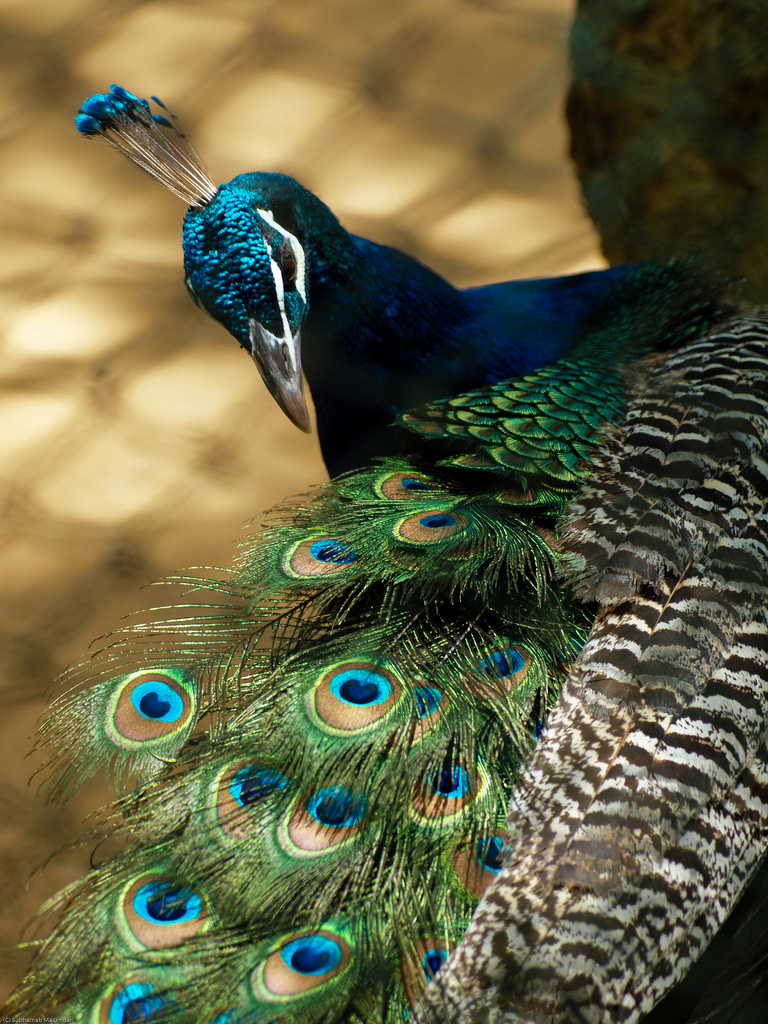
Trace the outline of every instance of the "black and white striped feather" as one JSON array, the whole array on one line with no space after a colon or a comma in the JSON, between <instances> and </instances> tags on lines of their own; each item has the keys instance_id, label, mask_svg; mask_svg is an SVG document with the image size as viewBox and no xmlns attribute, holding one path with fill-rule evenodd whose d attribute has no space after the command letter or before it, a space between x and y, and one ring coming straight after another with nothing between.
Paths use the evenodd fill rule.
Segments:
<instances>
[{"instance_id":1,"label":"black and white striped feather","mask_svg":"<svg viewBox=\"0 0 768 1024\"><path fill-rule=\"evenodd\" d=\"M589 481L562 522L562 550L571 556L571 587L600 608L589 640L576 661L535 756L516 787L508 817L510 839L507 863L482 900L462 944L438 976L418 1011L418 1021L635 1024L697 959L738 900L768 846L768 580L768 319L759 316L735 321L677 353L648 361L633 386L624 421L610 429Z\"/></svg>"}]
</instances>

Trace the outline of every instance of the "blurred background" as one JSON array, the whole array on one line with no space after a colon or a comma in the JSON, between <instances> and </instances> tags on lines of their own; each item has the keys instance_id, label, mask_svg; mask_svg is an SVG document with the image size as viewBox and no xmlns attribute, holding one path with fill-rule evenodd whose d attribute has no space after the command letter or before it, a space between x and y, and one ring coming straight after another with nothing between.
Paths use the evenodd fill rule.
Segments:
<instances>
[{"instance_id":1,"label":"blurred background","mask_svg":"<svg viewBox=\"0 0 768 1024\"><path fill-rule=\"evenodd\" d=\"M566 154L567 39L574 8L569 0L22 0L0 0L0 641L0 944L0 988L5 996L27 962L25 952L10 950L43 898L88 869L88 849L69 851L32 876L39 863L80 831L83 817L110 797L97 782L64 807L48 806L30 776L39 762L28 756L35 725L56 675L126 614L159 600L140 588L184 565L228 565L244 523L277 501L326 478L315 440L291 427L268 396L247 354L190 302L184 288L180 239L183 205L105 145L77 137L72 118L86 95L117 82L140 95L157 94L179 117L217 182L253 169L284 170L321 195L350 230L412 253L459 285L572 272L604 266Z\"/></svg>"}]
</instances>

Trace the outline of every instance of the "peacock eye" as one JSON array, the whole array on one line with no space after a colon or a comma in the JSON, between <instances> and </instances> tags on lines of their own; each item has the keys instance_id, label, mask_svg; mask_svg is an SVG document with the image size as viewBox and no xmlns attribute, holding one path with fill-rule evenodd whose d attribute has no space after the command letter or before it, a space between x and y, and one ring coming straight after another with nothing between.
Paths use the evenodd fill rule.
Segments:
<instances>
[{"instance_id":1,"label":"peacock eye","mask_svg":"<svg viewBox=\"0 0 768 1024\"><path fill-rule=\"evenodd\" d=\"M289 252L284 255L281 264L281 269L284 285L287 286L294 281L296 277L297 265L296 260L293 254Z\"/></svg>"}]
</instances>

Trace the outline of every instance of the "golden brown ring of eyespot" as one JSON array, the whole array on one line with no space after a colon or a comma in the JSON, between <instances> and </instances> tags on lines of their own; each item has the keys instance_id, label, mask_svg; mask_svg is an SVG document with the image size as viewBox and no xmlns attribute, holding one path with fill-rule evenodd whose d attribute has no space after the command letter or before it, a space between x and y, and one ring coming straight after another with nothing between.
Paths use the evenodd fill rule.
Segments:
<instances>
[{"instance_id":1,"label":"golden brown ring of eyespot","mask_svg":"<svg viewBox=\"0 0 768 1024\"><path fill-rule=\"evenodd\" d=\"M168 1001L155 992L155 985L147 978L140 975L134 975L123 981L110 987L101 999L99 1005L99 1024L114 1024L115 1020L123 1021L126 1006L132 1001L139 999L157 1002L158 1008ZM91 1021L90 1015L87 1019ZM117 1012L112 1013L113 1009Z\"/></svg>"},{"instance_id":2,"label":"golden brown ring of eyespot","mask_svg":"<svg viewBox=\"0 0 768 1024\"><path fill-rule=\"evenodd\" d=\"M428 734L436 725L448 707L449 699L445 692L440 690L440 702L432 711L428 711L415 721L412 741L417 742ZM431 686L427 680L417 680L412 683L412 690L415 695L424 690L438 690Z\"/></svg>"},{"instance_id":3,"label":"golden brown ring of eyespot","mask_svg":"<svg viewBox=\"0 0 768 1024\"><path fill-rule=\"evenodd\" d=\"M397 522L393 532L396 537L409 543L424 544L439 542L464 531L470 523L469 517L458 511L451 509L431 509L413 514Z\"/></svg>"},{"instance_id":4,"label":"golden brown ring of eyespot","mask_svg":"<svg viewBox=\"0 0 768 1024\"><path fill-rule=\"evenodd\" d=\"M310 805L317 800L317 795L306 800L298 799L289 811L283 823L278 829L278 838L284 850L290 855L296 857L321 855L326 851L354 837L360 832L364 816L364 802L359 801L361 813L354 812L350 816L354 823L347 825L333 825L325 824L310 813ZM321 795L325 792L323 787L317 792Z\"/></svg>"},{"instance_id":5,"label":"golden brown ring of eyespot","mask_svg":"<svg viewBox=\"0 0 768 1024\"><path fill-rule=\"evenodd\" d=\"M123 912L130 931L136 940L144 947L150 949L157 949L177 946L201 931L207 923L208 913L203 900L195 892L189 891L190 902L194 899L193 916L183 912L178 920L166 921L158 920L154 921L142 915L137 909L137 904L147 904L147 899L141 900L142 889L163 880L161 875L156 873L147 873L134 881L123 897Z\"/></svg>"},{"instance_id":6,"label":"golden brown ring of eyespot","mask_svg":"<svg viewBox=\"0 0 768 1024\"><path fill-rule=\"evenodd\" d=\"M413 472L396 472L386 476L377 482L377 491L383 498L402 500L414 497L422 497L433 489L434 485L429 478L421 474Z\"/></svg>"},{"instance_id":7,"label":"golden brown ring of eyespot","mask_svg":"<svg viewBox=\"0 0 768 1024\"><path fill-rule=\"evenodd\" d=\"M455 871L462 885L478 898L482 897L486 889L497 873L485 867L480 861L476 852L476 845L471 845L459 847L454 857L453 863Z\"/></svg>"},{"instance_id":8,"label":"golden brown ring of eyespot","mask_svg":"<svg viewBox=\"0 0 768 1024\"><path fill-rule=\"evenodd\" d=\"M236 761L219 774L215 786L215 812L216 822L225 835L233 839L244 839L252 833L257 825L252 814L235 799L231 791L231 784L236 775L244 768L248 767L254 763L246 759Z\"/></svg>"},{"instance_id":9,"label":"golden brown ring of eyespot","mask_svg":"<svg viewBox=\"0 0 768 1024\"><path fill-rule=\"evenodd\" d=\"M298 933L287 937L280 948L271 953L252 973L252 986L256 997L268 1001L280 1001L301 995L339 975L349 964L352 953L350 946L341 936L329 930L320 928L314 931ZM291 947L299 945L303 939L311 941L315 938L319 940L318 945L325 942L329 951L334 954L328 970L322 973L303 973L299 970L291 967L290 958Z\"/></svg>"},{"instance_id":10,"label":"golden brown ring of eyespot","mask_svg":"<svg viewBox=\"0 0 768 1024\"><path fill-rule=\"evenodd\" d=\"M166 736L186 726L193 711L193 703L189 693L173 676L162 672L145 671L131 678L117 694L112 717L115 729L121 738L138 743ZM146 706L146 712L142 713L141 706ZM156 683L156 691L151 687Z\"/></svg>"},{"instance_id":11,"label":"golden brown ring of eyespot","mask_svg":"<svg viewBox=\"0 0 768 1024\"><path fill-rule=\"evenodd\" d=\"M400 963L400 971L407 998L410 1004L414 1005L423 993L429 979L423 962L437 953L437 958L447 958L456 947L456 943L442 938L431 939L427 938L416 943L411 953L403 958Z\"/></svg>"},{"instance_id":12,"label":"golden brown ring of eyespot","mask_svg":"<svg viewBox=\"0 0 768 1024\"><path fill-rule=\"evenodd\" d=\"M263 834L264 824L264 809L271 811L282 804L280 794L291 786L291 780L282 772L270 764L259 760L245 759L236 761L220 771L212 786L213 796L212 810L215 823L228 838L238 840L251 836L257 831Z\"/></svg>"},{"instance_id":13,"label":"golden brown ring of eyespot","mask_svg":"<svg viewBox=\"0 0 768 1024\"><path fill-rule=\"evenodd\" d=\"M465 813L470 804L486 790L487 778L479 766L476 775L472 775L460 765L452 765L448 769L433 765L417 783L413 789L412 804L417 816L434 824L454 818Z\"/></svg>"},{"instance_id":14,"label":"golden brown ring of eyespot","mask_svg":"<svg viewBox=\"0 0 768 1024\"><path fill-rule=\"evenodd\" d=\"M309 578L322 577L344 572L352 568L358 559L357 553L344 539L325 536L317 536L300 541L291 547L286 554L283 564L287 573L297 578Z\"/></svg>"},{"instance_id":15,"label":"golden brown ring of eyespot","mask_svg":"<svg viewBox=\"0 0 768 1024\"><path fill-rule=\"evenodd\" d=\"M476 677L467 680L466 685L468 691L477 697L490 700L497 696L501 692L509 693L516 689L526 678L531 667L532 657L529 651L521 645L510 645L508 650L516 652L523 661L523 666L519 671L503 676L490 676L487 683Z\"/></svg>"},{"instance_id":16,"label":"golden brown ring of eyespot","mask_svg":"<svg viewBox=\"0 0 768 1024\"><path fill-rule=\"evenodd\" d=\"M392 672L374 663L356 661L340 663L325 673L313 691L308 694L311 707L318 719L335 731L350 732L361 730L379 721L398 703L402 692L401 684Z\"/></svg>"}]
</instances>

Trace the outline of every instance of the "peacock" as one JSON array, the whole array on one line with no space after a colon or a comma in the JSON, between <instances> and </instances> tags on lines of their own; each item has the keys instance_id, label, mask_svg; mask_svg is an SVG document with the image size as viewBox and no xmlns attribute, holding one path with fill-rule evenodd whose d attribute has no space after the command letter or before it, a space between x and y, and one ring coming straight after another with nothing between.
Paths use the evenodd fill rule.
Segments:
<instances>
[{"instance_id":1,"label":"peacock","mask_svg":"<svg viewBox=\"0 0 768 1024\"><path fill-rule=\"evenodd\" d=\"M124 845L43 908L55 922L5 1012L111 1024L175 1021L202 1024L638 1021L686 973L736 903L768 847L768 633L765 567L768 560L768 316L741 303L736 288L699 254L548 280L513 281L460 291L407 254L349 234L320 199L285 174L248 173L216 188L169 110L115 86L86 100L75 122L81 134L105 138L189 205L184 225L185 282L191 297L250 353L270 393L299 429L310 429L302 377L314 398L320 446L332 481L275 508L245 543L233 568L209 579L187 572L176 577L194 596L122 631L66 675L40 731L52 797L59 800L96 771L106 771L118 796L85 837Z\"/></svg>"}]
</instances>

